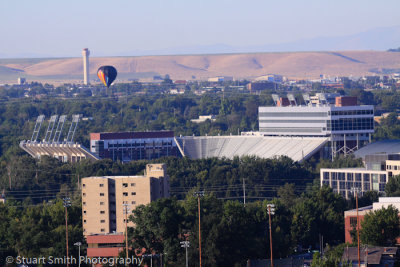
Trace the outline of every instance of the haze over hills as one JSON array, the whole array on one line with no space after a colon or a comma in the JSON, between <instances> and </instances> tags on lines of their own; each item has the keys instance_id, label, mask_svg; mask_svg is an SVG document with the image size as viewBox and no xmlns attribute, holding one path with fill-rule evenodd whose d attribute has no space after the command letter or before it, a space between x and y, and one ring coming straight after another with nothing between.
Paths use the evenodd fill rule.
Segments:
<instances>
[{"instance_id":1,"label":"haze over hills","mask_svg":"<svg viewBox=\"0 0 400 267\"><path fill-rule=\"evenodd\" d=\"M249 53L272 52L291 52L334 51L347 51L370 50L385 51L391 48L395 48L400 47L400 25L391 27L382 27L350 35L329 37L323 36L284 43L273 43L262 45L236 46L221 43L219 44L206 45L184 46L175 47L157 50L138 50L126 51L115 54L118 56L124 56L133 55L137 56L152 55L168 55L191 54L209 54L232 53Z\"/></svg>"},{"instance_id":2,"label":"haze over hills","mask_svg":"<svg viewBox=\"0 0 400 267\"><path fill-rule=\"evenodd\" d=\"M280 74L290 78L298 79L305 78L315 78L322 74L333 76L354 76L373 75L391 72L400 72L400 53L394 52L362 51L329 52L300 52L229 54L199 55L153 56L129 57L118 57L90 58L90 72L92 80L96 82L95 73L100 65L114 65L118 71L117 82L126 81L134 78L147 77L157 74L162 75L169 74L172 79L205 79L216 76L232 76L237 79L250 79L270 73ZM44 81L62 81L81 82L83 70L82 58L61 58L57 59L0 59L0 83L15 82L17 77L25 77L29 80Z\"/></svg>"}]
</instances>

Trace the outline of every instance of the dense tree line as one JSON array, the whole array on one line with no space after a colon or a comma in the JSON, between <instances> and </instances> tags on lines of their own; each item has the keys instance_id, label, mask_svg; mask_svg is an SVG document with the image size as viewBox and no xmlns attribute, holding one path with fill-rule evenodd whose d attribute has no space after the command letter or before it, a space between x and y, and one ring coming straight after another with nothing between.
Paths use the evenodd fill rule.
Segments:
<instances>
[{"instance_id":1,"label":"dense tree line","mask_svg":"<svg viewBox=\"0 0 400 267\"><path fill-rule=\"evenodd\" d=\"M89 120L81 121L76 134L76 141L88 146L90 132L173 130L176 135L213 135L236 134L240 131L258 131L258 106L273 105L271 93L287 94L283 92L276 92L268 90L258 95L244 94L229 92L221 94L210 93L200 96L189 94L176 96L161 94L130 95L126 97L117 98L95 97L80 97L73 99L59 99L55 98L35 99L16 99L2 102L0 106L0 159L17 153L17 146L20 140L31 139L35 121L38 115L43 114L48 118L55 114L65 114L70 116L74 114L81 114ZM375 105L377 115L386 112L397 112L400 95L397 91L383 90L367 91L357 88L336 91L343 94L357 96L360 104ZM375 140L400 138L399 123L396 119L396 113L393 113L376 126ZM215 122L208 121L198 124L189 121L201 115L211 115L218 115ZM301 91L293 91L301 103ZM38 138L43 138L43 129L48 126L46 121L42 127L42 133ZM122 84L116 87L127 91L126 85ZM64 139L69 125L64 126Z\"/></svg>"},{"instance_id":2,"label":"dense tree line","mask_svg":"<svg viewBox=\"0 0 400 267\"><path fill-rule=\"evenodd\" d=\"M318 248L319 238L321 234L328 245L335 246L344 241L343 213L346 205L345 201L341 196L334 194L330 188L314 186L305 193L288 201L284 198L276 198L271 201L257 201L244 205L237 201L223 201L216 198L211 193L200 199L201 208L202 260L205 266L243 266L248 259L269 258L269 238L267 204L272 202L275 206L275 213L272 217L272 232L274 257L283 258L296 253L301 253L305 250ZM130 231L130 238L132 246L139 252L144 250L157 254L163 253L169 266L184 266L185 252L180 246L180 241L190 240L189 257L191 261L191 266L198 266L198 201L196 197L188 195L186 199L180 201L175 198L162 199L145 206L140 206L134 210L130 219L136 224Z\"/></svg>"},{"instance_id":3,"label":"dense tree line","mask_svg":"<svg viewBox=\"0 0 400 267\"><path fill-rule=\"evenodd\" d=\"M142 173L147 163L165 163L167 167L167 172L170 177L171 194L180 199L184 198L193 187L213 194L217 197L222 198L243 199L243 185L246 191L246 196L250 201L259 198L271 198L277 196L277 189L286 183L293 183L296 188L296 193L302 192L308 184L312 183L316 176L309 167L292 161L290 158L284 157L272 159L264 159L252 157L235 158L231 160L214 158L195 160L184 158L169 157L150 161L133 161L129 163L113 162L109 160L103 160L94 162L84 161L75 164L67 163L62 163L56 159L49 157L42 157L39 161L27 155L13 156L9 162L4 162L0 169L0 189L6 189L7 197L17 200L24 200L29 196L34 204L42 201L64 196L68 193L79 194L78 184L80 178L92 176L117 175L132 175Z\"/></svg>"},{"instance_id":4,"label":"dense tree line","mask_svg":"<svg viewBox=\"0 0 400 267\"><path fill-rule=\"evenodd\" d=\"M6 256L19 256L29 258L48 257L50 256L63 258L66 254L66 242L65 211L61 200L51 202L44 202L38 205L21 204L20 202L9 201L4 204L0 203L0 266L6 266ZM76 259L78 256L78 248L72 244L76 242L80 242L84 243L81 219L81 208L80 197L72 200L72 206L68 208L68 225L69 247L69 255L73 255Z\"/></svg>"}]
</instances>

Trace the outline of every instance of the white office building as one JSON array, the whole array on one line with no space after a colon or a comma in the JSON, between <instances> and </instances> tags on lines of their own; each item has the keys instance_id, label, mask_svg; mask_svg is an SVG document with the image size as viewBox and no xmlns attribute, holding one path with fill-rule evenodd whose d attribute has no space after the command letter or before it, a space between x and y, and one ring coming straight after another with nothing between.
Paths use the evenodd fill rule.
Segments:
<instances>
[{"instance_id":1,"label":"white office building","mask_svg":"<svg viewBox=\"0 0 400 267\"><path fill-rule=\"evenodd\" d=\"M370 141L371 135L374 131L374 107L371 105L360 106L354 105L350 105L334 104L325 104L315 105L311 104L302 106L289 105L294 101L285 101L289 104L285 106L259 107L259 130L261 134L268 136L299 136L328 137L330 142L330 152L333 156L337 153L342 153L346 154L354 151L361 147L366 143ZM279 103L286 103L281 99Z\"/></svg>"}]
</instances>

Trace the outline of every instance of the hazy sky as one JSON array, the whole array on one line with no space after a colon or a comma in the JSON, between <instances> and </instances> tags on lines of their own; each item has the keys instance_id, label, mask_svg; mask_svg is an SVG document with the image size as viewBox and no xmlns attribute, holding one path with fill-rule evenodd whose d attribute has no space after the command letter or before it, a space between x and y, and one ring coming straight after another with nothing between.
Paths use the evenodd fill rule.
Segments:
<instances>
[{"instance_id":1,"label":"hazy sky","mask_svg":"<svg viewBox=\"0 0 400 267\"><path fill-rule=\"evenodd\" d=\"M54 56L80 56L82 48L89 47L93 56L100 55L114 55L126 52L162 49L183 46L225 44L235 46L260 45L289 42L302 39L324 36L343 36L381 27L400 25L400 19L398 15L400 8L400 0L278 0L274 1L260 0L107 0L0 0L0 56L32 54Z\"/></svg>"}]
</instances>

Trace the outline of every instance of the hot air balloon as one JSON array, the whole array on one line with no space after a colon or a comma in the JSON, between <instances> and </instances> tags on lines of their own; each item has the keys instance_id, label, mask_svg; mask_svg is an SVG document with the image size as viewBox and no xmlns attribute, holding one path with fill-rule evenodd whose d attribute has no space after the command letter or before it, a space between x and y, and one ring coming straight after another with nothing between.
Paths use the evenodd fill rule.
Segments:
<instances>
[{"instance_id":1,"label":"hot air balloon","mask_svg":"<svg viewBox=\"0 0 400 267\"><path fill-rule=\"evenodd\" d=\"M112 66L102 66L98 69L97 74L98 76L101 81L107 88L108 89L109 87L115 79L117 75L117 70ZM108 92L107 93L108 95Z\"/></svg>"}]
</instances>

